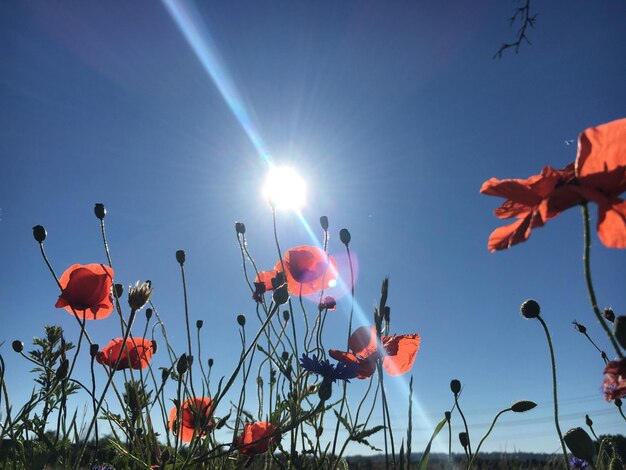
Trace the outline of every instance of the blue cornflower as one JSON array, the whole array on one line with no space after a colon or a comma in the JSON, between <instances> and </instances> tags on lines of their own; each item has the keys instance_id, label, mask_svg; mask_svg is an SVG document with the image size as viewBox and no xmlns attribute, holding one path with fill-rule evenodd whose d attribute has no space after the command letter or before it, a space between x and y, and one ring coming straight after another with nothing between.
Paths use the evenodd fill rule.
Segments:
<instances>
[{"instance_id":1,"label":"blue cornflower","mask_svg":"<svg viewBox=\"0 0 626 470\"><path fill-rule=\"evenodd\" d=\"M589 465L588 462L582 459L578 458L572 455L569 459L569 464L571 468L578 468L583 469L588 468Z\"/></svg>"},{"instance_id":2,"label":"blue cornflower","mask_svg":"<svg viewBox=\"0 0 626 470\"><path fill-rule=\"evenodd\" d=\"M327 383L333 383L339 380L344 380L348 383L351 378L357 377L358 364L346 364L342 363L332 364L327 360L321 360L314 354L310 357L303 353L300 360L302 368L307 371L315 373L323 377L323 381Z\"/></svg>"},{"instance_id":3,"label":"blue cornflower","mask_svg":"<svg viewBox=\"0 0 626 470\"><path fill-rule=\"evenodd\" d=\"M116 469L112 466L108 464L93 464L90 470L114 470Z\"/></svg>"}]
</instances>

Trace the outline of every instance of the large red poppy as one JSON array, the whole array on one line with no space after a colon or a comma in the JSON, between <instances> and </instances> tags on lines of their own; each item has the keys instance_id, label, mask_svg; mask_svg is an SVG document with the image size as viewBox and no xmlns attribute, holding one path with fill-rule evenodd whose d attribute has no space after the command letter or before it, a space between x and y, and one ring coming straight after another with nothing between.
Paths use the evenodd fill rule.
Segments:
<instances>
[{"instance_id":1,"label":"large red poppy","mask_svg":"<svg viewBox=\"0 0 626 470\"><path fill-rule=\"evenodd\" d=\"M598 206L598 233L600 240L609 248L626 248L626 202L618 197L626 190L626 118L584 130L579 137L577 160L562 170L555 170L548 166L541 173L525 180L515 179L500 180L493 178L485 182L481 188L481 193L508 198L495 212L496 216L502 219L516 217L517 221L512 224L496 229L489 238L488 248L492 251L506 249L529 238L532 228L540 227L548 220L569 208L587 201L595 202Z\"/></svg>"},{"instance_id":2,"label":"large red poppy","mask_svg":"<svg viewBox=\"0 0 626 470\"><path fill-rule=\"evenodd\" d=\"M211 407L212 403L211 399L206 397L202 398L197 397L188 399L183 403L180 412L180 425L176 425L179 414L176 406L171 409L169 415L169 428L174 434L178 434L178 429L180 429L180 436L183 442L190 442L194 435L194 429L196 437L204 436L209 428L213 427L213 422L211 414Z\"/></svg>"},{"instance_id":3,"label":"large red poppy","mask_svg":"<svg viewBox=\"0 0 626 470\"><path fill-rule=\"evenodd\" d=\"M285 254L283 259L289 292L293 295L305 295L315 294L334 285L338 277L338 272L336 263L333 257L329 255L322 249L312 246L302 246L290 249ZM282 272L282 267L280 260L275 267L275 271Z\"/></svg>"},{"instance_id":4,"label":"large red poppy","mask_svg":"<svg viewBox=\"0 0 626 470\"><path fill-rule=\"evenodd\" d=\"M73 310L80 316L89 319L100 319L105 318L113 311L113 301L111 290L114 274L112 268L101 264L94 264L82 265L76 264L69 267L62 275L59 281L61 286L62 292L54 306L58 308L65 308L69 313L74 314Z\"/></svg>"},{"instance_id":5,"label":"large red poppy","mask_svg":"<svg viewBox=\"0 0 626 470\"><path fill-rule=\"evenodd\" d=\"M239 450L240 453L247 456L251 456L264 453L268 450L269 443L274 441L274 437L268 437L276 431L276 426L268 422L255 422L244 424L243 432L237 437L236 446L242 446Z\"/></svg>"},{"instance_id":6,"label":"large red poppy","mask_svg":"<svg viewBox=\"0 0 626 470\"><path fill-rule=\"evenodd\" d=\"M382 336L381 341L384 351L380 351L378 346L375 327L362 326L353 332L348 342L348 348L353 352L347 352L335 350L330 350L329 355L339 362L358 365L357 378L362 379L371 377L376 368L376 360L382 357L382 365L389 375L395 376L404 374L412 368L420 343L420 336L416 334Z\"/></svg>"},{"instance_id":7,"label":"large red poppy","mask_svg":"<svg viewBox=\"0 0 626 470\"><path fill-rule=\"evenodd\" d=\"M99 363L104 364L110 367L114 367L120 357L119 363L116 370L129 369L139 370L147 367L152 357L154 347L152 341L144 338L127 338L124 349L122 353L123 338L118 338L113 340L96 355L96 359Z\"/></svg>"}]
</instances>

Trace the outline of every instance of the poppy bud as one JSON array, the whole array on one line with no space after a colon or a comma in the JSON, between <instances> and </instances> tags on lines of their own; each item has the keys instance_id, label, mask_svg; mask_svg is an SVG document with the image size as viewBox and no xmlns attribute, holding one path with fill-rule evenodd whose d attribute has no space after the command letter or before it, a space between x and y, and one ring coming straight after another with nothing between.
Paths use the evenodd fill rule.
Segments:
<instances>
[{"instance_id":1,"label":"poppy bud","mask_svg":"<svg viewBox=\"0 0 626 470\"><path fill-rule=\"evenodd\" d=\"M604 318L610 322L614 322L615 318L615 315L613 309L609 307L608 307L604 309L603 314Z\"/></svg>"},{"instance_id":2,"label":"poppy bud","mask_svg":"<svg viewBox=\"0 0 626 470\"><path fill-rule=\"evenodd\" d=\"M33 227L33 235L36 241L40 243L41 243L46 239L47 233L44 227L40 225L37 225Z\"/></svg>"},{"instance_id":3,"label":"poppy bud","mask_svg":"<svg viewBox=\"0 0 626 470\"><path fill-rule=\"evenodd\" d=\"M99 345L95 343L94 343L90 345L90 356L91 358L95 358L99 350Z\"/></svg>"},{"instance_id":4,"label":"poppy bud","mask_svg":"<svg viewBox=\"0 0 626 470\"><path fill-rule=\"evenodd\" d=\"M626 348L626 316L621 315L615 318L614 325L614 333L615 337L619 343L623 348Z\"/></svg>"},{"instance_id":5,"label":"poppy bud","mask_svg":"<svg viewBox=\"0 0 626 470\"><path fill-rule=\"evenodd\" d=\"M350 232L347 229L343 228L345 229L341 229L339 234L340 236L340 240L344 245L348 246L351 240L351 236Z\"/></svg>"},{"instance_id":6,"label":"poppy bud","mask_svg":"<svg viewBox=\"0 0 626 470\"><path fill-rule=\"evenodd\" d=\"M221 418L216 424L216 429L221 429L227 422L227 421L230 417L231 413L229 411L229 414Z\"/></svg>"},{"instance_id":7,"label":"poppy bud","mask_svg":"<svg viewBox=\"0 0 626 470\"><path fill-rule=\"evenodd\" d=\"M529 411L537 406L537 404L531 401L522 400L524 401L519 401L515 403L511 406L511 411L519 413Z\"/></svg>"},{"instance_id":8,"label":"poppy bud","mask_svg":"<svg viewBox=\"0 0 626 470\"><path fill-rule=\"evenodd\" d=\"M464 449L467 448L468 444L469 444L469 440L468 436L466 432L460 432L459 435L459 439L460 443Z\"/></svg>"},{"instance_id":9,"label":"poppy bud","mask_svg":"<svg viewBox=\"0 0 626 470\"><path fill-rule=\"evenodd\" d=\"M284 310L283 313L283 318L285 322L288 322L290 318L290 312L288 310Z\"/></svg>"},{"instance_id":10,"label":"poppy bud","mask_svg":"<svg viewBox=\"0 0 626 470\"><path fill-rule=\"evenodd\" d=\"M148 322L151 318L153 313L153 310L150 308L147 308L145 313L146 317L146 319Z\"/></svg>"},{"instance_id":11,"label":"poppy bud","mask_svg":"<svg viewBox=\"0 0 626 470\"><path fill-rule=\"evenodd\" d=\"M563 437L563 439L567 446L574 456L590 463L593 462L593 458L595 453L595 447L593 442L589 435L582 428L578 427L569 430Z\"/></svg>"},{"instance_id":12,"label":"poppy bud","mask_svg":"<svg viewBox=\"0 0 626 470\"><path fill-rule=\"evenodd\" d=\"M140 285L138 280L133 288L133 286L129 286L128 295L128 303L131 309L136 311L142 308L149 300L151 296L153 290L151 289L149 284L145 282Z\"/></svg>"},{"instance_id":13,"label":"poppy bud","mask_svg":"<svg viewBox=\"0 0 626 470\"><path fill-rule=\"evenodd\" d=\"M573 323L576 330L582 334L585 334L587 330L585 326L581 324L576 321L573 322Z\"/></svg>"},{"instance_id":14,"label":"poppy bud","mask_svg":"<svg viewBox=\"0 0 626 470\"><path fill-rule=\"evenodd\" d=\"M185 255L185 251L183 250L180 250L176 251L176 259L178 263L182 266L185 262L186 257Z\"/></svg>"},{"instance_id":15,"label":"poppy bud","mask_svg":"<svg viewBox=\"0 0 626 470\"><path fill-rule=\"evenodd\" d=\"M209 368L213 367L214 363L214 359L213 358L209 358L208 360L208 364Z\"/></svg>"},{"instance_id":16,"label":"poppy bud","mask_svg":"<svg viewBox=\"0 0 626 470\"><path fill-rule=\"evenodd\" d=\"M21 353L22 352L24 348L24 344L19 340L15 340L12 342L12 346L13 350L17 353Z\"/></svg>"},{"instance_id":17,"label":"poppy bud","mask_svg":"<svg viewBox=\"0 0 626 470\"><path fill-rule=\"evenodd\" d=\"M265 351L263 347L259 344L257 344L256 347L259 352L265 353Z\"/></svg>"},{"instance_id":18,"label":"poppy bud","mask_svg":"<svg viewBox=\"0 0 626 470\"><path fill-rule=\"evenodd\" d=\"M324 430L323 426L321 426L316 429L316 437L318 438L322 436Z\"/></svg>"},{"instance_id":19,"label":"poppy bud","mask_svg":"<svg viewBox=\"0 0 626 470\"><path fill-rule=\"evenodd\" d=\"M289 353L287 351L283 351L281 357L281 358L285 363L289 358Z\"/></svg>"},{"instance_id":20,"label":"poppy bud","mask_svg":"<svg viewBox=\"0 0 626 470\"><path fill-rule=\"evenodd\" d=\"M61 363L61 364L57 370L55 375L57 380L62 380L66 378L68 373L69 367L69 361L68 359L64 359Z\"/></svg>"},{"instance_id":21,"label":"poppy bud","mask_svg":"<svg viewBox=\"0 0 626 470\"><path fill-rule=\"evenodd\" d=\"M390 321L390 307L386 306L385 305L384 314L384 321L387 323L391 322Z\"/></svg>"},{"instance_id":22,"label":"poppy bud","mask_svg":"<svg viewBox=\"0 0 626 470\"><path fill-rule=\"evenodd\" d=\"M593 422L587 413L585 416L586 425L590 427L592 427L593 426Z\"/></svg>"},{"instance_id":23,"label":"poppy bud","mask_svg":"<svg viewBox=\"0 0 626 470\"><path fill-rule=\"evenodd\" d=\"M614 401L615 406L619 408L623 407L622 406L622 400L620 398L616 398Z\"/></svg>"},{"instance_id":24,"label":"poppy bud","mask_svg":"<svg viewBox=\"0 0 626 470\"><path fill-rule=\"evenodd\" d=\"M170 374L169 370L167 369L162 369L162 383L165 383L168 378Z\"/></svg>"},{"instance_id":25,"label":"poppy bud","mask_svg":"<svg viewBox=\"0 0 626 470\"><path fill-rule=\"evenodd\" d=\"M273 300L277 305L281 305L287 303L289 299L289 294L288 290L287 285L285 282L284 284L274 291L272 295Z\"/></svg>"},{"instance_id":26,"label":"poppy bud","mask_svg":"<svg viewBox=\"0 0 626 470\"><path fill-rule=\"evenodd\" d=\"M245 234L246 229L245 224L240 222L236 222L235 225L235 229L237 234Z\"/></svg>"},{"instance_id":27,"label":"poppy bud","mask_svg":"<svg viewBox=\"0 0 626 470\"><path fill-rule=\"evenodd\" d=\"M450 383L450 388L454 395L456 395L460 392L461 388L461 383L459 380L455 379L452 379Z\"/></svg>"},{"instance_id":28,"label":"poppy bud","mask_svg":"<svg viewBox=\"0 0 626 470\"><path fill-rule=\"evenodd\" d=\"M151 340L151 344L153 353L156 353L158 348L158 344L156 340Z\"/></svg>"},{"instance_id":29,"label":"poppy bud","mask_svg":"<svg viewBox=\"0 0 626 470\"><path fill-rule=\"evenodd\" d=\"M196 326L199 331L201 329L203 325L203 321L201 320L197 320L196 322Z\"/></svg>"},{"instance_id":30,"label":"poppy bud","mask_svg":"<svg viewBox=\"0 0 626 470\"><path fill-rule=\"evenodd\" d=\"M105 218L106 214L106 209L103 203L96 203L94 209L94 213L99 220L103 220Z\"/></svg>"},{"instance_id":31,"label":"poppy bud","mask_svg":"<svg viewBox=\"0 0 626 470\"><path fill-rule=\"evenodd\" d=\"M444 415L447 422L450 422L451 416L451 412L449 411L445 411Z\"/></svg>"},{"instance_id":32,"label":"poppy bud","mask_svg":"<svg viewBox=\"0 0 626 470\"><path fill-rule=\"evenodd\" d=\"M529 299L522 303L520 310L522 316L528 319L530 319L538 317L540 313L540 306L535 300Z\"/></svg>"},{"instance_id":33,"label":"poppy bud","mask_svg":"<svg viewBox=\"0 0 626 470\"><path fill-rule=\"evenodd\" d=\"M327 231L329 227L329 223L328 218L327 216L321 216L320 219L320 224L323 230L326 231Z\"/></svg>"},{"instance_id":34,"label":"poppy bud","mask_svg":"<svg viewBox=\"0 0 626 470\"><path fill-rule=\"evenodd\" d=\"M117 298L121 298L123 294L123 285L121 284L116 284L114 285L115 291L115 295L116 293Z\"/></svg>"},{"instance_id":35,"label":"poppy bud","mask_svg":"<svg viewBox=\"0 0 626 470\"><path fill-rule=\"evenodd\" d=\"M181 375L185 373L188 369L188 362L186 353L183 353L178 360L176 368L179 375Z\"/></svg>"},{"instance_id":36,"label":"poppy bud","mask_svg":"<svg viewBox=\"0 0 626 470\"><path fill-rule=\"evenodd\" d=\"M244 327L246 323L246 319L245 315L241 314L240 313L237 317L237 322L240 326Z\"/></svg>"},{"instance_id":37,"label":"poppy bud","mask_svg":"<svg viewBox=\"0 0 626 470\"><path fill-rule=\"evenodd\" d=\"M605 351L602 351L601 354L602 359L606 361L608 361L608 357Z\"/></svg>"},{"instance_id":38,"label":"poppy bud","mask_svg":"<svg viewBox=\"0 0 626 470\"><path fill-rule=\"evenodd\" d=\"M325 401L329 399L331 397L332 393L332 383L333 382L324 380L322 382L318 391L318 396L320 400Z\"/></svg>"}]
</instances>

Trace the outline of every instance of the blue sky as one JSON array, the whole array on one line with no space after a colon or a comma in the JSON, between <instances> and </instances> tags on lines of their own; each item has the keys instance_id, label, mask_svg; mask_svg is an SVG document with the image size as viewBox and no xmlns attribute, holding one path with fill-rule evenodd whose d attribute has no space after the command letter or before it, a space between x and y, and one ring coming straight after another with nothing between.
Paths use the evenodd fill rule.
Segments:
<instances>
[{"instance_id":1,"label":"blue sky","mask_svg":"<svg viewBox=\"0 0 626 470\"><path fill-rule=\"evenodd\" d=\"M523 416L505 416L485 445L486 450L558 451L551 416L551 387L547 345L539 324L519 317L519 304L531 296L540 302L555 343L564 429L584 425L584 415L589 412L599 433L623 432L623 420L600 394L603 362L570 324L576 318L608 352L609 345L592 316L582 273L582 229L580 211L574 207L534 232L528 242L491 255L486 248L489 234L500 223L491 212L502 201L478 194L482 182L493 176L526 178L548 164L560 168L576 158L576 146L565 144L586 128L625 116L626 98L624 55L626 5L622 2L537 2L537 27L529 32L533 45L494 61L498 46L516 36L508 21L516 2L342 2L201 2L192 10L213 44L255 131L256 147L237 113L233 112L162 2L20 2L0 6L0 253L3 356L8 363L9 392L16 396L30 390L27 364L13 356L9 342L40 335L44 324L62 324L69 336L78 335L74 319L54 306L58 293L31 236L31 226L42 223L48 230L47 251L59 274L73 263L105 262L92 204L102 201L108 209L107 228L117 282L154 281L154 300L179 351L184 351L182 286L174 252L185 249L191 319L204 319L203 353L216 359L215 375L225 375L234 365L237 313L255 314L243 276L233 222L246 222L249 247L261 267L271 268L276 260L269 208L259 193L268 166L257 149L260 141L275 163L294 165L308 183L308 203L301 214L320 235L318 216L330 217L332 253L342 253L338 229L348 227L358 262L357 300L368 317L379 295L382 278L389 275L393 331L421 334L423 343L414 367L414 450L423 448L435 424L450 406L449 379L459 378L465 386L461 403L475 440L483 434L495 413L519 399L534 400L540 407ZM599 303L624 314L626 253L602 246L593 231L592 266ZM278 226L283 248L311 243L310 236L294 214L279 213ZM395 429L404 433L408 376L387 380ZM327 318L326 347L343 347L350 301L340 298L338 309ZM88 324L91 336L102 345L119 335L115 320ZM352 384L351 397L358 400L364 384ZM368 449L354 446L349 453L366 453Z\"/></svg>"}]
</instances>

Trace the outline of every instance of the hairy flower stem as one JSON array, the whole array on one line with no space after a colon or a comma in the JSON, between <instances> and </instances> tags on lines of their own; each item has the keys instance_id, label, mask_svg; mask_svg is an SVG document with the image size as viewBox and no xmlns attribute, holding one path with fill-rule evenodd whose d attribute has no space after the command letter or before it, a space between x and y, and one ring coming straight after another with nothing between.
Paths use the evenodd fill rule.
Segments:
<instances>
[{"instance_id":1,"label":"hairy flower stem","mask_svg":"<svg viewBox=\"0 0 626 470\"><path fill-rule=\"evenodd\" d=\"M553 389L554 415L555 425L562 449L565 461L565 468L569 469L569 462L567 452L560 427L558 417L558 404L557 391L556 368L553 347L550 334L546 324L539 314L536 318L541 324L546 335L550 353L552 373Z\"/></svg>"},{"instance_id":2,"label":"hairy flower stem","mask_svg":"<svg viewBox=\"0 0 626 470\"><path fill-rule=\"evenodd\" d=\"M188 301L186 284L185 273L183 263L180 263L181 273L182 278L183 292L185 313L186 327L188 346L188 358L193 359L189 319ZM189 382L192 394L195 398L196 395L193 384L193 377L192 373L193 363L190 362L188 372Z\"/></svg>"},{"instance_id":3,"label":"hairy flower stem","mask_svg":"<svg viewBox=\"0 0 626 470\"><path fill-rule=\"evenodd\" d=\"M109 267L113 268L112 267L112 262L106 236L105 226L104 219L100 219L101 231L103 243ZM115 305L118 316L120 320L121 330L124 331L126 324L124 320L119 300L115 286L113 286L112 292L115 299Z\"/></svg>"},{"instance_id":4,"label":"hairy flower stem","mask_svg":"<svg viewBox=\"0 0 626 470\"><path fill-rule=\"evenodd\" d=\"M595 293L592 282L590 263L590 235L589 212L587 203L583 203L582 206L583 223L584 231L584 245L583 258L585 278L590 301L592 308L597 319L605 331L619 358L623 358L623 355L619 346L613 334L607 324L598 307Z\"/></svg>"},{"instance_id":5,"label":"hairy flower stem","mask_svg":"<svg viewBox=\"0 0 626 470\"><path fill-rule=\"evenodd\" d=\"M479 443L473 456L469 464L468 470L471 470L472 466L474 463L479 453L479 451L483 443L490 434L494 427L498 418L506 412L511 411L511 407L506 409L502 410L495 416L493 421L490 427Z\"/></svg>"}]
</instances>

